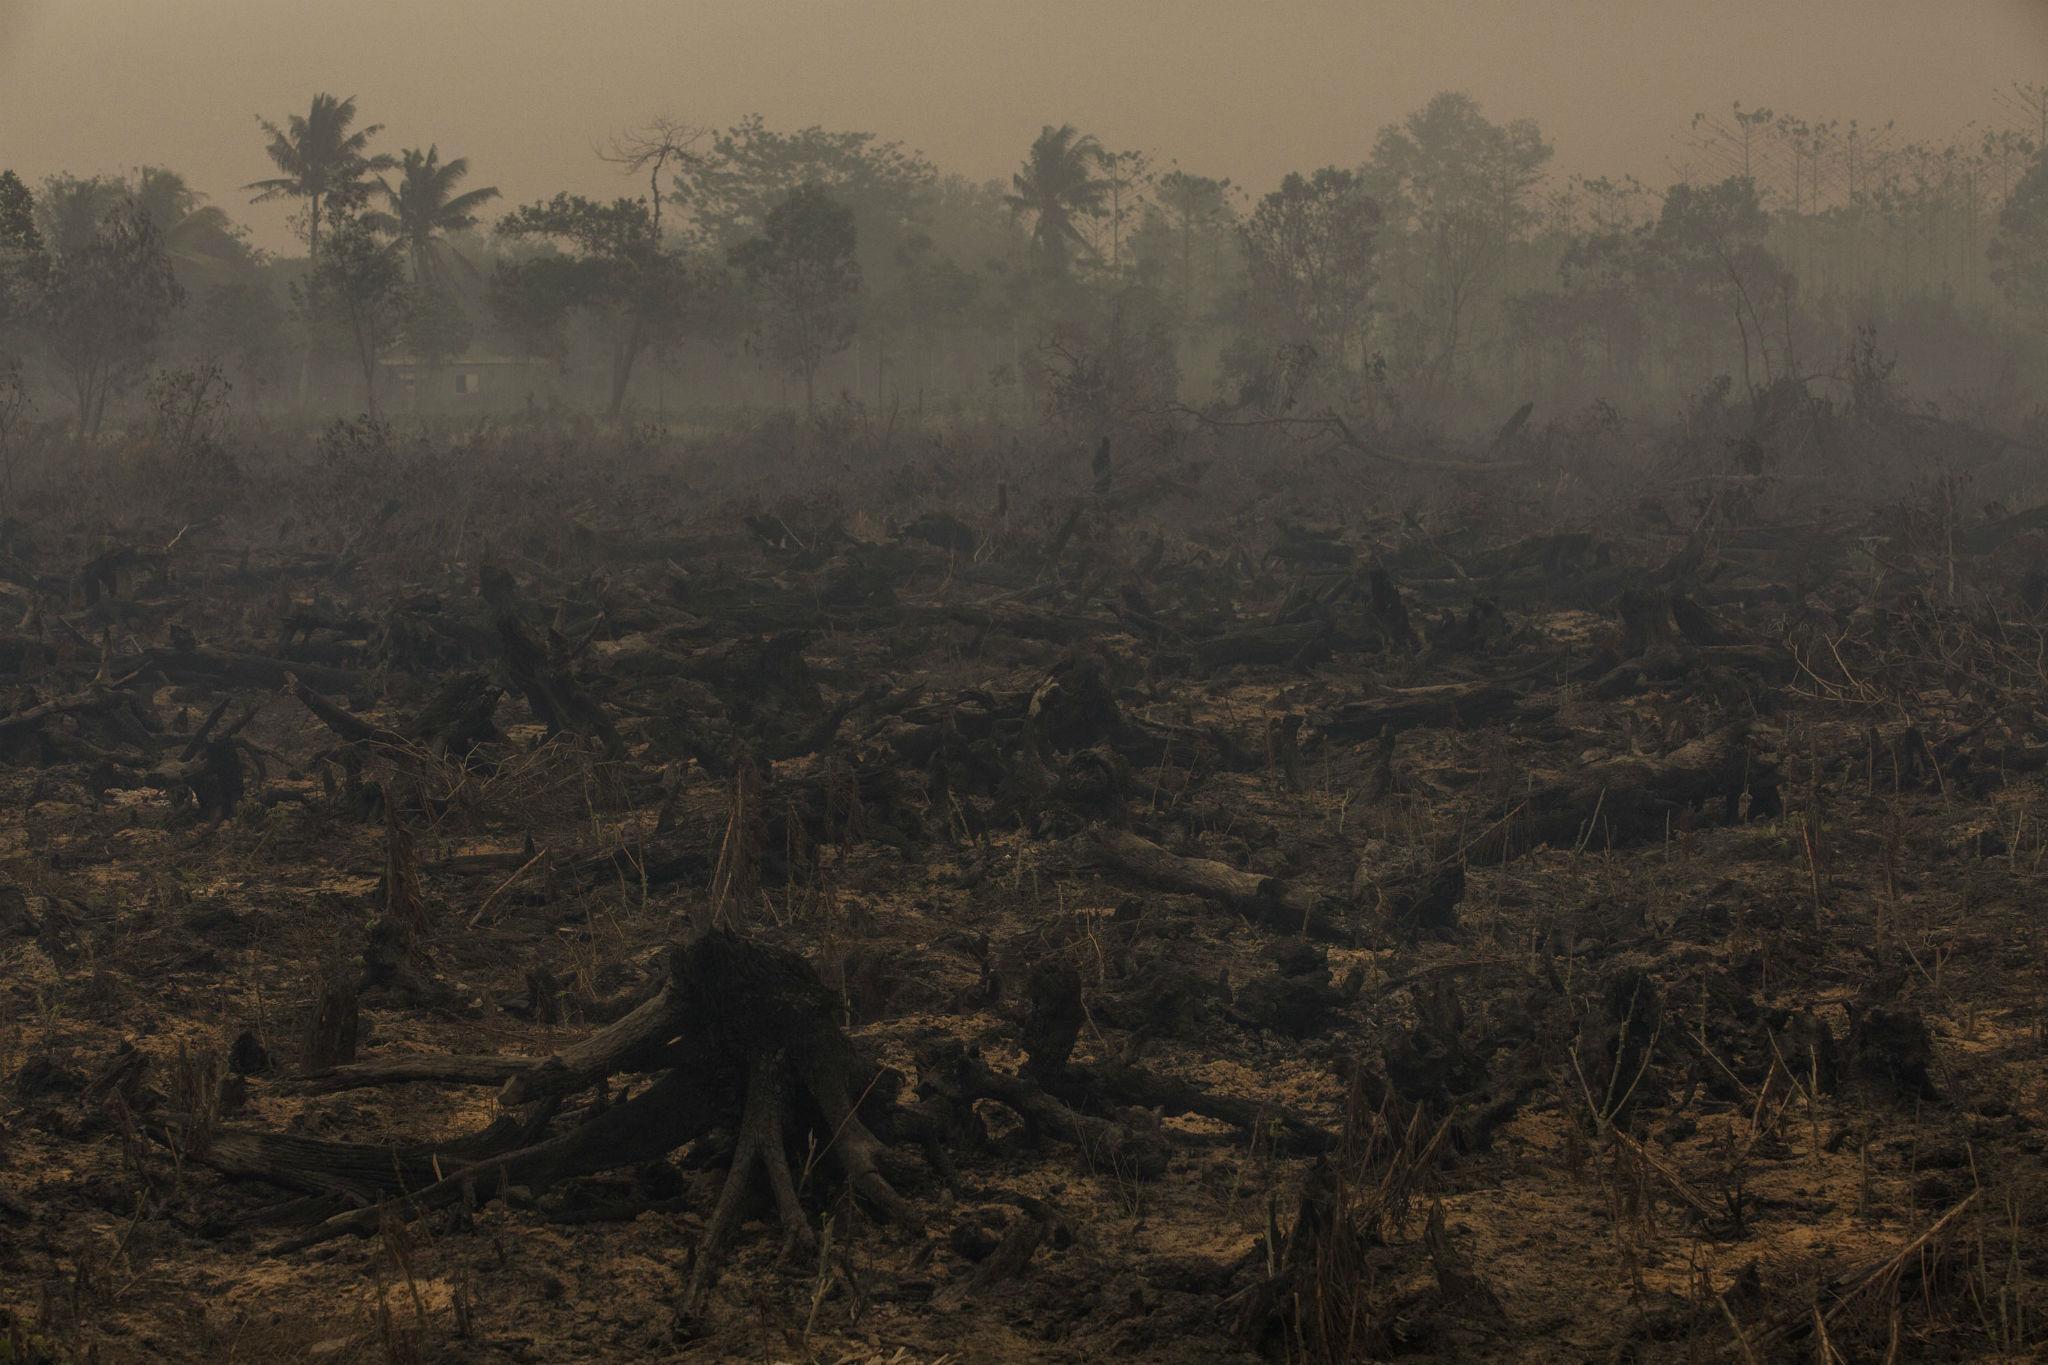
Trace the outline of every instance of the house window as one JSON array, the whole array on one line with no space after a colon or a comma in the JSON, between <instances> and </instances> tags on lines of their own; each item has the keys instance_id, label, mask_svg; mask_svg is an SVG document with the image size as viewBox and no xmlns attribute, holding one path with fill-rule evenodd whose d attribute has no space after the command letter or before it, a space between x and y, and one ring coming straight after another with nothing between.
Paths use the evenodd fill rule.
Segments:
<instances>
[{"instance_id":1,"label":"house window","mask_svg":"<svg viewBox=\"0 0 2048 1365\"><path fill-rule=\"evenodd\" d=\"M455 392L459 395L473 395L479 391L479 376L476 372L464 371L455 374Z\"/></svg>"}]
</instances>

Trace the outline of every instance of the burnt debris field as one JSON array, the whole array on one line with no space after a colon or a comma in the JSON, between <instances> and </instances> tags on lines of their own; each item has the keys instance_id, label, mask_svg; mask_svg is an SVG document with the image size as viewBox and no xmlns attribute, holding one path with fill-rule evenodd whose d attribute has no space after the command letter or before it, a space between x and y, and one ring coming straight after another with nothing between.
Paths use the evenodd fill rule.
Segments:
<instances>
[{"instance_id":1,"label":"burnt debris field","mask_svg":"<svg viewBox=\"0 0 2048 1365\"><path fill-rule=\"evenodd\" d=\"M1518 422L1490 446L1414 457L1333 428L1188 422L1090 450L834 419L717 437L506 428L450 446L341 423L311 451L226 479L138 459L6 522L0 941L0 1298L13 1359L1343 1359L1930 1360L2031 1354L2043 1274L2042 814L2048 518L1993 486L2037 455L1955 422L1810 404L1780 426L1742 405L1745 440Z\"/></svg>"}]
</instances>

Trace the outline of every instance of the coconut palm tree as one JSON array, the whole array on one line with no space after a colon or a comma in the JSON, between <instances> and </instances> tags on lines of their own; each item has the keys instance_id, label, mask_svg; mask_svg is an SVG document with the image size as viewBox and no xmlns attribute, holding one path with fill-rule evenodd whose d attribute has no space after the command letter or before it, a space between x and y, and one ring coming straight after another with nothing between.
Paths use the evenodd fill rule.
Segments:
<instances>
[{"instance_id":1,"label":"coconut palm tree","mask_svg":"<svg viewBox=\"0 0 2048 1365\"><path fill-rule=\"evenodd\" d=\"M242 247L232 223L220 208L206 204L204 195L190 188L181 174L163 167L145 166L124 177L54 175L45 180L36 204L37 225L42 237L60 254L78 251L95 238L108 215L130 199L149 215L165 252L179 269L218 266L240 255Z\"/></svg>"},{"instance_id":2,"label":"coconut palm tree","mask_svg":"<svg viewBox=\"0 0 2048 1365\"><path fill-rule=\"evenodd\" d=\"M1046 126L1034 142L1021 171L1013 176L1013 193L1004 198L1013 211L1033 214L1035 221L1032 239L1042 265L1051 273L1065 273L1070 247L1093 250L1079 229L1077 218L1100 216L1111 182L1094 174L1105 157L1097 138L1079 133L1072 125Z\"/></svg>"},{"instance_id":3,"label":"coconut palm tree","mask_svg":"<svg viewBox=\"0 0 2048 1365\"><path fill-rule=\"evenodd\" d=\"M473 227L477 220L475 209L500 196L496 187L492 186L456 193L469 170L465 157L440 162L437 145L426 150L408 149L401 156L396 183L380 176L378 183L389 210L369 217L372 225L397 237L409 252L414 283L426 282L437 273L442 252L460 257L446 242L445 234Z\"/></svg>"},{"instance_id":4,"label":"coconut palm tree","mask_svg":"<svg viewBox=\"0 0 2048 1365\"><path fill-rule=\"evenodd\" d=\"M221 208L205 203L206 196L190 188L182 175L161 166L142 166L128 183L128 193L149 215L161 235L163 247L175 266L205 271L219 268L243 256L245 249L232 222Z\"/></svg>"},{"instance_id":5,"label":"coconut palm tree","mask_svg":"<svg viewBox=\"0 0 2048 1365\"><path fill-rule=\"evenodd\" d=\"M395 164L389 156L369 154L368 143L383 127L375 124L352 130L356 114L354 98L341 99L324 93L314 95L307 115L292 115L283 128L265 119L258 122L271 139L266 151L281 175L251 183L243 188L260 191L251 202L261 202L284 196L307 200L309 259L318 257L323 211L337 203L359 202L368 190L368 177Z\"/></svg>"}]
</instances>

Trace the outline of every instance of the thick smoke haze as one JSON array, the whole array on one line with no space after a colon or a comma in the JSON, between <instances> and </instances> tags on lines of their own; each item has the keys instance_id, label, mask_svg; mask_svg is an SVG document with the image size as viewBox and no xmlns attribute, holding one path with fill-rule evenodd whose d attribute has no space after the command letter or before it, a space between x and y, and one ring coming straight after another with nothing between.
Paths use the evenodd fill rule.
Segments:
<instances>
[{"instance_id":1,"label":"thick smoke haze","mask_svg":"<svg viewBox=\"0 0 2048 1365\"><path fill-rule=\"evenodd\" d=\"M258 246L289 250L288 205L245 206L237 187L266 173L253 118L299 111L310 88L349 95L398 142L454 145L514 203L561 188L611 195L620 184L590 153L592 144L659 111L721 128L757 111L773 126L864 129L920 149L949 172L1008 181L1020 148L1046 122L1066 122L1261 193L1291 169L1363 160L1377 131L1447 88L1472 94L1493 119L1535 118L1559 149L1555 170L1669 182L1688 161L1683 135L1692 114L1742 101L1812 118L1896 122L1908 136L1938 138L2007 119L1992 92L2048 63L2048 5L2038 0L1728 0L1680 5L1653 0L1491 0L1254 4L1231 0L987 3L610 0L586 5L539 0L366 0L329 6L251 0L0 0L0 159L28 179L168 164L251 226Z\"/></svg>"}]
</instances>

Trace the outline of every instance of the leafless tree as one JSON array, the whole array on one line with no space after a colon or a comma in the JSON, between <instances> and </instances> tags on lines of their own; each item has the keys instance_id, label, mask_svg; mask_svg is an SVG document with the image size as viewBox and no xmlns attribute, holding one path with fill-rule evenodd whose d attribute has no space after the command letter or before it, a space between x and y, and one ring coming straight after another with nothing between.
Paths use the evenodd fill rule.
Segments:
<instances>
[{"instance_id":1,"label":"leafless tree","mask_svg":"<svg viewBox=\"0 0 2048 1365\"><path fill-rule=\"evenodd\" d=\"M679 169L703 159L695 149L713 131L664 114L639 127L627 130L614 137L605 149L598 153L601 159L619 166L624 174L635 175L645 171L648 176L654 240L661 241L662 177L672 166Z\"/></svg>"}]
</instances>

